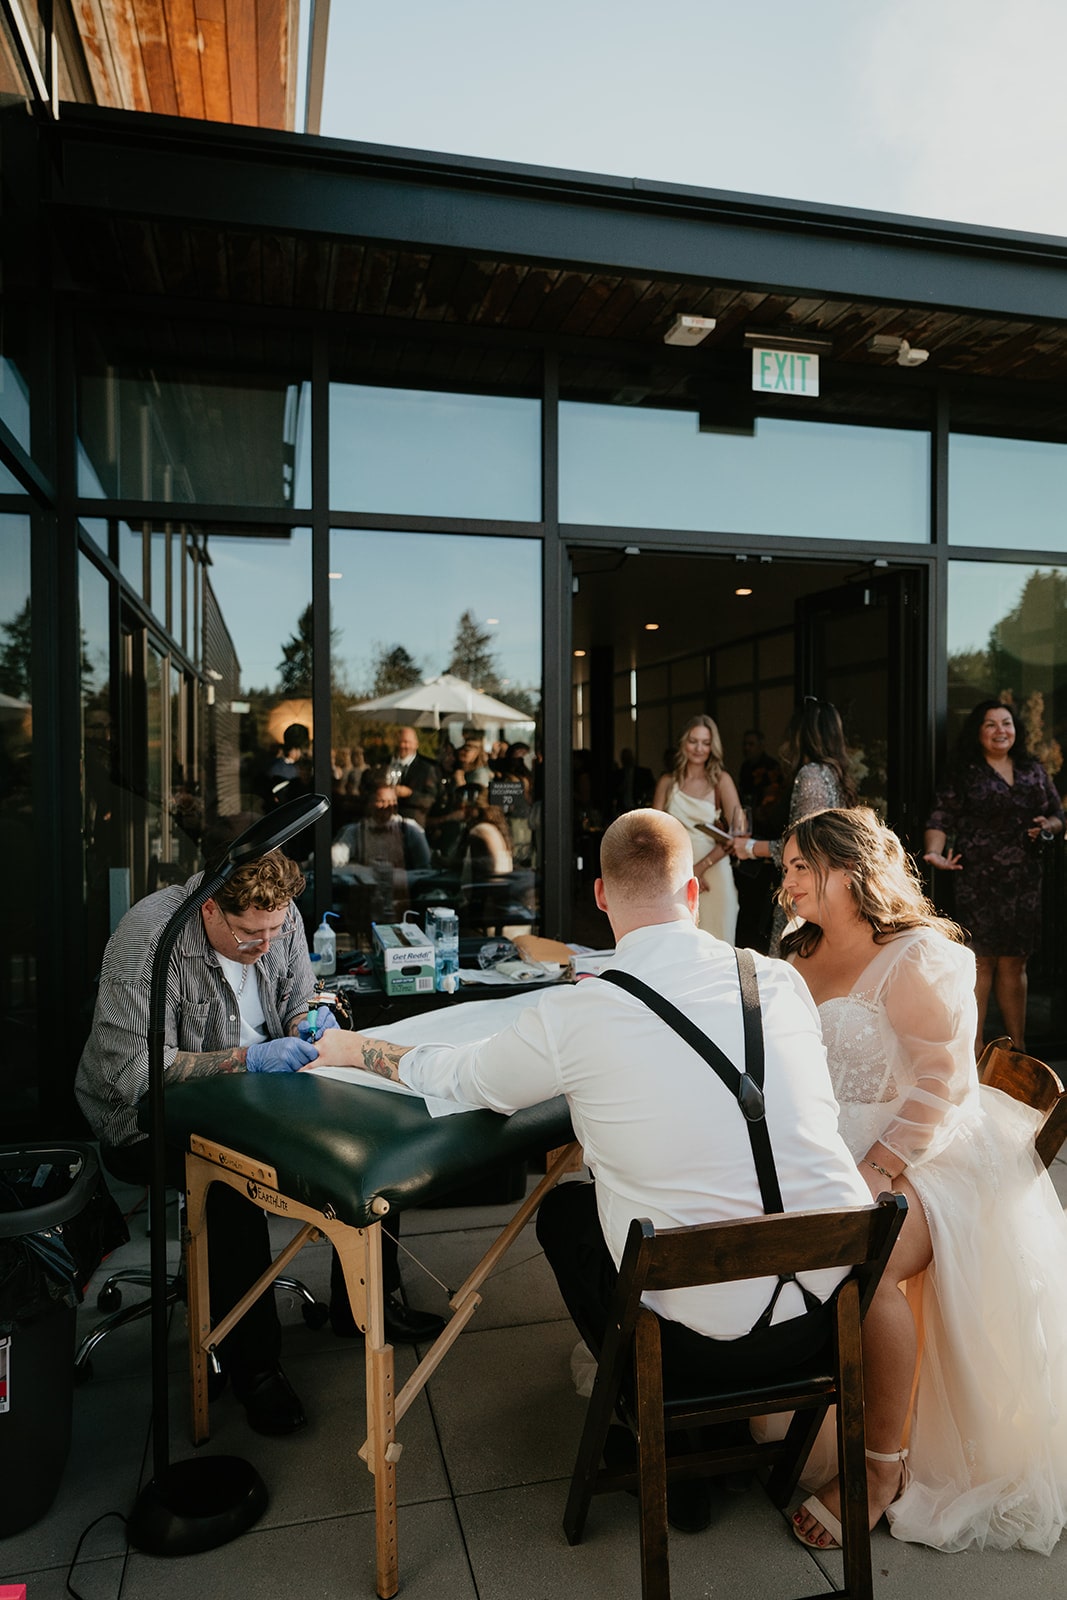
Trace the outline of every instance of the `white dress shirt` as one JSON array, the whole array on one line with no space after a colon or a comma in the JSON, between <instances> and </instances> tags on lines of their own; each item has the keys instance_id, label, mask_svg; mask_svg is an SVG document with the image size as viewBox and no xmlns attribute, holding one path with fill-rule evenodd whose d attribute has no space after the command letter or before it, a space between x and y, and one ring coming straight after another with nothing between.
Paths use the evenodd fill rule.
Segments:
<instances>
[{"instance_id":1,"label":"white dress shirt","mask_svg":"<svg viewBox=\"0 0 1067 1600\"><path fill-rule=\"evenodd\" d=\"M419 1044L400 1060L400 1078L419 1092L510 1112L564 1093L596 1184L601 1227L613 1259L619 1264L631 1219L648 1218L659 1228L760 1215L763 1210L747 1129L736 1101L710 1067L642 1002L593 977L572 987L546 991L502 1033L468 1045ZM786 964L755 955L765 1038L767 1123L785 1209L791 1211L869 1204L871 1196L837 1130L838 1108L831 1089L817 1013L802 979ZM679 1007L742 1070L744 1062L742 1012L733 949L684 920L637 929L620 940L612 966L635 975ZM767 1306L775 1281L761 1279L647 1295L652 1309L711 1337L733 1338L747 1333ZM772 1319L777 1323L803 1312L802 1298L794 1286L784 1288ZM803 1275L806 1286L824 1299L843 1275L836 1271Z\"/></svg>"}]
</instances>

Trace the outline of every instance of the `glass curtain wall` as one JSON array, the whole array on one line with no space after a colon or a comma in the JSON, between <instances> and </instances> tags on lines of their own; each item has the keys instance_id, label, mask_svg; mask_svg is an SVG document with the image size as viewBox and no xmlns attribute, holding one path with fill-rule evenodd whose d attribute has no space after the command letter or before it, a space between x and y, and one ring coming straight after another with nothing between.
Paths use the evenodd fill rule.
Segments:
<instances>
[{"instance_id":1,"label":"glass curtain wall","mask_svg":"<svg viewBox=\"0 0 1067 1600\"><path fill-rule=\"evenodd\" d=\"M566 402L560 405L560 519L566 523L773 535L789 538L922 542L929 540L930 433L772 417L754 418L747 434L705 424L699 411Z\"/></svg>"},{"instance_id":2,"label":"glass curtain wall","mask_svg":"<svg viewBox=\"0 0 1067 1600\"><path fill-rule=\"evenodd\" d=\"M949 691L948 750L953 751L969 710L986 697L1010 703L1029 751L1038 757L1061 796L1067 789L1067 566L954 560L949 565L948 663ZM1067 877L1062 839L1049 846L1034 846L1043 852L1042 921L1041 941L1029 964L1028 1042L1033 1047L1050 1034L1061 1037L1067 1025L1067 1011L1062 976L1067 944ZM953 874L938 873L935 888L948 909L952 907Z\"/></svg>"},{"instance_id":3,"label":"glass curtain wall","mask_svg":"<svg viewBox=\"0 0 1067 1600\"><path fill-rule=\"evenodd\" d=\"M0 1073L0 1097L13 1125L31 1115L36 1105L36 962L39 890L36 872L37 828L34 818L32 785L33 727L31 657L33 626L30 579L30 522L27 516L0 515L0 562L4 576L0 606L0 835L5 866L7 912L0 920L0 1018L6 1043Z\"/></svg>"},{"instance_id":4,"label":"glass curtain wall","mask_svg":"<svg viewBox=\"0 0 1067 1600\"><path fill-rule=\"evenodd\" d=\"M542 857L539 734L541 713L541 549L538 540L335 528L330 548L333 813L332 892L342 947L368 948L371 925L447 904L459 912L462 938L479 942L537 928Z\"/></svg>"}]
</instances>

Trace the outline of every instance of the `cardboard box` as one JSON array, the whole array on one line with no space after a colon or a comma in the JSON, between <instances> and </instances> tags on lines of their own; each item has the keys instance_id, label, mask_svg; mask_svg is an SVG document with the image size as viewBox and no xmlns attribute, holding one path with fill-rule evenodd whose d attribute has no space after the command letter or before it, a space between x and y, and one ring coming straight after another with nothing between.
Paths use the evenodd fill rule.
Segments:
<instances>
[{"instance_id":1,"label":"cardboard box","mask_svg":"<svg viewBox=\"0 0 1067 1600\"><path fill-rule=\"evenodd\" d=\"M372 958L385 993L390 996L433 993L435 985L434 947L422 930L415 923L374 924L373 933Z\"/></svg>"}]
</instances>

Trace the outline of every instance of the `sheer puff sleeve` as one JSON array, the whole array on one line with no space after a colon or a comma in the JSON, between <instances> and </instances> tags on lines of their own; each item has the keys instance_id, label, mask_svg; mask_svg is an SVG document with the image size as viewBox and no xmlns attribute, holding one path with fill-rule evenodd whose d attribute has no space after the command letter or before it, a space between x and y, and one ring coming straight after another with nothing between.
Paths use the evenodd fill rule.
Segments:
<instances>
[{"instance_id":1,"label":"sheer puff sleeve","mask_svg":"<svg viewBox=\"0 0 1067 1600\"><path fill-rule=\"evenodd\" d=\"M974 958L967 949L926 928L912 936L886 974L880 997L891 1036L891 1057L900 1099L894 1115L879 1140L908 1166L924 1164L945 1149L963 1123L978 1111L978 1084L974 1053L976 1017Z\"/></svg>"}]
</instances>

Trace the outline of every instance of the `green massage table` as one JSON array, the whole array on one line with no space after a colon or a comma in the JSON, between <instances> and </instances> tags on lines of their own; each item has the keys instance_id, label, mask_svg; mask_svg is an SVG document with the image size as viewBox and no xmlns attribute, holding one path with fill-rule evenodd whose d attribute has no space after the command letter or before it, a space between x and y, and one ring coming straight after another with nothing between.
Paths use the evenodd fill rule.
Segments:
<instances>
[{"instance_id":1,"label":"green massage table","mask_svg":"<svg viewBox=\"0 0 1067 1600\"><path fill-rule=\"evenodd\" d=\"M367 1438L359 1453L375 1479L377 1594L390 1600L399 1585L396 1471L402 1448L396 1437L396 1426L480 1304L479 1289L557 1179L580 1163L566 1105L562 1097L506 1117L483 1109L433 1119L420 1099L376 1088L305 1072L294 1074L229 1075L188 1081L167 1087L165 1107L167 1141L186 1151L188 1292L193 1440L199 1444L209 1436L207 1378L209 1353L307 1243L324 1236L340 1255L354 1318L365 1334ZM384 1343L380 1220L389 1212L413 1207L484 1177L502 1163L547 1155L546 1174L449 1302L453 1315L399 1393L394 1392L393 1349ZM208 1300L206 1191L212 1182L225 1182L269 1212L302 1223L299 1231L240 1303L212 1328Z\"/></svg>"}]
</instances>

